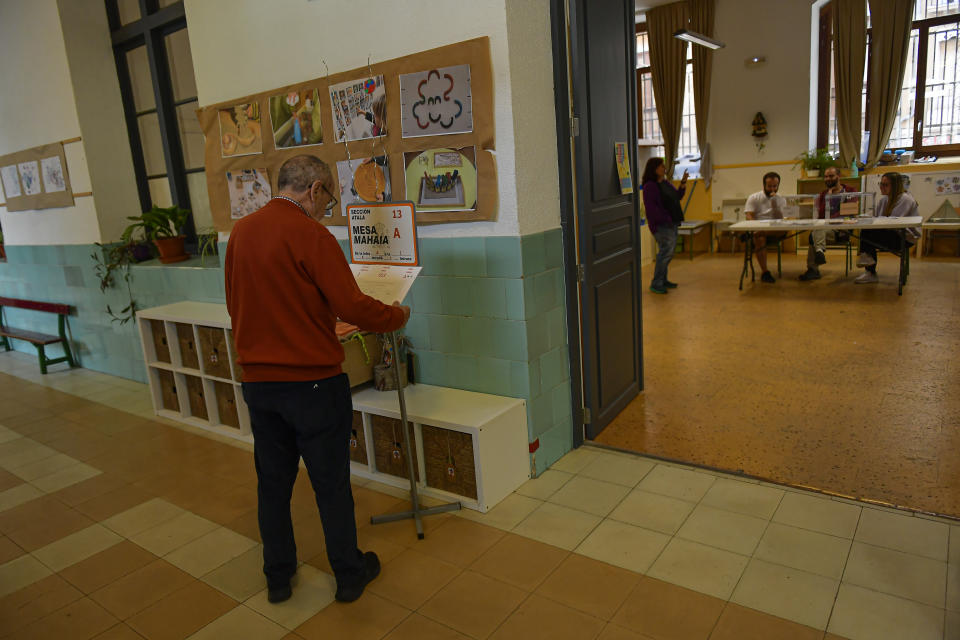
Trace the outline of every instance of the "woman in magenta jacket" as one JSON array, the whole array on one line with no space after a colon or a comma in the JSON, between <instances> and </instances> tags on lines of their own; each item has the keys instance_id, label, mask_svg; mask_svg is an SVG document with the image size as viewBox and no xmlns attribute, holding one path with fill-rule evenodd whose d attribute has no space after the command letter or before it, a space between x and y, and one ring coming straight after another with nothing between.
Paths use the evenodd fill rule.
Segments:
<instances>
[{"instance_id":1,"label":"woman in magenta jacket","mask_svg":"<svg viewBox=\"0 0 960 640\"><path fill-rule=\"evenodd\" d=\"M643 199L647 223L659 247L656 257L654 273L650 288L653 293L666 294L668 289L677 287L676 283L670 282L667 278L667 269L675 251L679 226L683 219L683 212L680 202L684 194L688 174L685 170L678 191L665 177L666 168L662 157L653 157L647 161L642 178Z\"/></svg>"}]
</instances>

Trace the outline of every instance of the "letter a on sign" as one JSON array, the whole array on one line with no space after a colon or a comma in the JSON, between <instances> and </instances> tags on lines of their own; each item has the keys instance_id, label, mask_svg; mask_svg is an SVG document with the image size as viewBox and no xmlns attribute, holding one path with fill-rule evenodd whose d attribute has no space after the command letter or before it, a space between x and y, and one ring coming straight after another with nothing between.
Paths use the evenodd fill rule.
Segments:
<instances>
[{"instance_id":1,"label":"letter a on sign","mask_svg":"<svg viewBox=\"0 0 960 640\"><path fill-rule=\"evenodd\" d=\"M398 239L401 238L399 228L395 228L393 237Z\"/></svg>"}]
</instances>

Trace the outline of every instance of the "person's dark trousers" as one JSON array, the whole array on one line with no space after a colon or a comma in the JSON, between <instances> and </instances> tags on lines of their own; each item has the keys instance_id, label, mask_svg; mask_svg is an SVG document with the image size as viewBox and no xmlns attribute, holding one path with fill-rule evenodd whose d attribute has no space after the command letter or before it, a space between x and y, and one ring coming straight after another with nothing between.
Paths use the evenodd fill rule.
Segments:
<instances>
[{"instance_id":1,"label":"person's dark trousers","mask_svg":"<svg viewBox=\"0 0 960 640\"><path fill-rule=\"evenodd\" d=\"M868 255L876 261L878 250L894 252L899 252L901 247L901 237L898 231L891 229L878 229L874 230L865 230L860 233L860 240L859 251ZM876 265L867 268L867 271L876 272ZM913 244L908 238L907 243L907 248Z\"/></svg>"},{"instance_id":2,"label":"person's dark trousers","mask_svg":"<svg viewBox=\"0 0 960 640\"><path fill-rule=\"evenodd\" d=\"M347 375L341 374L335 377L309 382L264 382L242 383L243 395L248 406L254 440L255 463L258 479L258 522L264 549L264 573L271 588L286 585L297 570L296 548L290 510L292 492L302 456L314 490L324 532L328 558L339 584L357 580L363 573L362 555L357 546L357 536L349 467L349 438L352 426L352 401Z\"/></svg>"},{"instance_id":3,"label":"person's dark trousers","mask_svg":"<svg viewBox=\"0 0 960 640\"><path fill-rule=\"evenodd\" d=\"M666 286L668 266L674 255L678 237L678 227L673 225L661 225L653 235L658 244L658 251L655 260L654 274L652 279L651 286L658 289L665 289Z\"/></svg>"}]
</instances>

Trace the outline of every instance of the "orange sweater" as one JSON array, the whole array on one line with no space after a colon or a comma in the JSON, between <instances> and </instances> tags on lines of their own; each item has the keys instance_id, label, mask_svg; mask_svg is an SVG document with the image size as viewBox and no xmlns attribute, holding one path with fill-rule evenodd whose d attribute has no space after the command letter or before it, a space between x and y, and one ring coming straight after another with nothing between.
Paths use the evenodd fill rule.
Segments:
<instances>
[{"instance_id":1,"label":"orange sweater","mask_svg":"<svg viewBox=\"0 0 960 640\"><path fill-rule=\"evenodd\" d=\"M400 308L386 305L362 293L358 287L337 240L326 228L309 217L294 204L282 199L273 199L262 209L238 221L231 232L225 262L225 293L244 382L320 380L340 374L345 353L334 331L337 317L370 331L389 332L402 327L403 313Z\"/></svg>"}]
</instances>

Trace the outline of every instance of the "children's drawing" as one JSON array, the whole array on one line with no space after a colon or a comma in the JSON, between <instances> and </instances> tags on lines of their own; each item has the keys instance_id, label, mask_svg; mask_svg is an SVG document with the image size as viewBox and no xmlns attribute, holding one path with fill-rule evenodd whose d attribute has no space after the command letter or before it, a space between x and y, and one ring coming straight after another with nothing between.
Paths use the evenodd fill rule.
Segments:
<instances>
[{"instance_id":1,"label":"children's drawing","mask_svg":"<svg viewBox=\"0 0 960 640\"><path fill-rule=\"evenodd\" d=\"M335 134L335 142L343 142L387 135L387 113L384 81L382 75L340 83L329 88Z\"/></svg>"},{"instance_id":2,"label":"children's drawing","mask_svg":"<svg viewBox=\"0 0 960 640\"><path fill-rule=\"evenodd\" d=\"M63 173L63 169L59 155L41 159L41 165L44 189L47 193L66 191L65 179Z\"/></svg>"},{"instance_id":3,"label":"children's drawing","mask_svg":"<svg viewBox=\"0 0 960 640\"><path fill-rule=\"evenodd\" d=\"M259 169L245 169L234 171L227 171L226 175L231 207L231 218L237 219L254 212L266 205L271 198L271 187L266 168Z\"/></svg>"},{"instance_id":4,"label":"children's drawing","mask_svg":"<svg viewBox=\"0 0 960 640\"><path fill-rule=\"evenodd\" d=\"M230 108L220 109L218 114L219 118L221 139L221 151L224 158L234 156L262 153L262 142L259 103L249 103L236 105Z\"/></svg>"},{"instance_id":5,"label":"children's drawing","mask_svg":"<svg viewBox=\"0 0 960 640\"><path fill-rule=\"evenodd\" d=\"M318 89L312 89L271 96L269 100L270 118L274 136L275 148L279 149L300 146L322 144L323 136Z\"/></svg>"},{"instance_id":6,"label":"children's drawing","mask_svg":"<svg viewBox=\"0 0 960 640\"><path fill-rule=\"evenodd\" d=\"M28 161L30 162L19 163L18 167L24 195L29 196L42 193L42 189L39 169L39 165L37 161Z\"/></svg>"},{"instance_id":7,"label":"children's drawing","mask_svg":"<svg viewBox=\"0 0 960 640\"><path fill-rule=\"evenodd\" d=\"M470 66L465 64L400 75L401 101L401 130L403 138L433 135L465 133L473 131L472 106L472 97L470 85Z\"/></svg>"},{"instance_id":8,"label":"children's drawing","mask_svg":"<svg viewBox=\"0 0 960 640\"><path fill-rule=\"evenodd\" d=\"M16 164L0 167L0 174L6 199L21 197L21 192L18 173Z\"/></svg>"}]
</instances>

